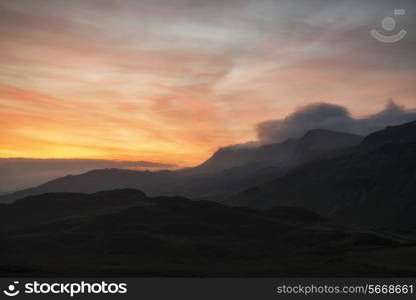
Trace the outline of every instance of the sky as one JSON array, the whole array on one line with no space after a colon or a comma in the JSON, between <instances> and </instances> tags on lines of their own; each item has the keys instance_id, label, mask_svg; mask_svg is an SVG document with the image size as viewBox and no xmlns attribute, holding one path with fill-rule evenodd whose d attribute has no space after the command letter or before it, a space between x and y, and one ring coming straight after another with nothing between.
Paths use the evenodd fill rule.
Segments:
<instances>
[{"instance_id":1,"label":"sky","mask_svg":"<svg viewBox=\"0 0 416 300\"><path fill-rule=\"evenodd\" d=\"M415 1L354 0L255 0L212 0L118 0L1 0L0 6L0 158L14 157L37 158L80 158L162 162L182 166L192 166L206 159L219 147L262 139L262 125L282 119L316 103L325 102L345 109L351 118L364 119L383 110L391 97L402 109L416 109L416 62ZM408 31L404 39L396 43L381 43L368 34L373 28L390 35L404 28ZM397 27L390 33L380 27L384 17L394 17ZM406 9L406 15L394 16L393 9Z\"/></svg>"}]
</instances>

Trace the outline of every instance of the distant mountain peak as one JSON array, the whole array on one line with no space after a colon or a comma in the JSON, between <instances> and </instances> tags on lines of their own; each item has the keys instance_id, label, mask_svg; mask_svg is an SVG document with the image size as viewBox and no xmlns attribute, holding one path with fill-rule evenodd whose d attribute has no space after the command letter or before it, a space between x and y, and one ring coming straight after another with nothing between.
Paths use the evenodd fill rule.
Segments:
<instances>
[{"instance_id":1,"label":"distant mountain peak","mask_svg":"<svg viewBox=\"0 0 416 300\"><path fill-rule=\"evenodd\" d=\"M415 198L416 192L415 184L416 174L416 121L401 125L388 127L365 138L360 145L338 153L332 157L325 155L324 159L316 159L312 162L293 169L286 174L271 181L259 185L235 196L230 198L230 204L264 208L276 206L298 206L310 209L324 216L336 218L341 222L360 226L379 227L415 228L416 224L414 217L416 210ZM300 142L299 149L302 155L314 152L314 148ZM329 139L329 146L334 143L336 139ZM319 147L325 143L318 143Z\"/></svg>"},{"instance_id":2,"label":"distant mountain peak","mask_svg":"<svg viewBox=\"0 0 416 300\"><path fill-rule=\"evenodd\" d=\"M357 137L363 137L361 136L356 134L344 132L336 131L325 129L311 129L313 130L309 130L303 137L303 138L312 137L321 137L319 136L326 137L342 136Z\"/></svg>"},{"instance_id":3,"label":"distant mountain peak","mask_svg":"<svg viewBox=\"0 0 416 300\"><path fill-rule=\"evenodd\" d=\"M354 134L323 129L314 129L309 131L299 140L296 152L295 153L295 160L301 163L310 161L314 159L323 157L327 157L329 153L336 150L340 150L348 148L359 145L363 138L362 136Z\"/></svg>"},{"instance_id":4,"label":"distant mountain peak","mask_svg":"<svg viewBox=\"0 0 416 300\"><path fill-rule=\"evenodd\" d=\"M389 143L416 142L416 120L402 125L394 126L388 126L383 130L373 133L368 136L363 140L362 144L368 146L376 146Z\"/></svg>"}]
</instances>

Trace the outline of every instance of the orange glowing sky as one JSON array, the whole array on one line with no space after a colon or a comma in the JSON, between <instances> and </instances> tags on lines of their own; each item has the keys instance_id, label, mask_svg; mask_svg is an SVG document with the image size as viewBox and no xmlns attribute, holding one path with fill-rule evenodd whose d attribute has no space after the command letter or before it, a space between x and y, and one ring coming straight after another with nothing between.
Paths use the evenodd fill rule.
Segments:
<instances>
[{"instance_id":1,"label":"orange glowing sky","mask_svg":"<svg viewBox=\"0 0 416 300\"><path fill-rule=\"evenodd\" d=\"M415 107L415 61L416 39L412 32L399 44L383 44L372 39L368 32L395 8L386 0L375 8L363 1L358 6L349 5L354 1L308 1L236 0L224 1L180 0L176 1L40 0L1 0L0 9L0 157L69 158L88 158L156 161L188 166L204 161L217 147L256 139L255 125L260 122L283 117L302 105L324 101L346 106L357 117L380 111L390 96L405 107ZM403 26L411 26L412 15L403 16ZM415 7L411 1L402 1L404 5Z\"/></svg>"}]
</instances>

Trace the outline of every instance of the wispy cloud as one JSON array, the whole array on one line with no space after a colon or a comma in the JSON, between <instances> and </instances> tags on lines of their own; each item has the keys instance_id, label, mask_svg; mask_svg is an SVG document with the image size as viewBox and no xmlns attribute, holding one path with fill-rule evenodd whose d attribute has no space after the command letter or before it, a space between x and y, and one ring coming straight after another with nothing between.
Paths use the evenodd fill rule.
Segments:
<instances>
[{"instance_id":1,"label":"wispy cloud","mask_svg":"<svg viewBox=\"0 0 416 300\"><path fill-rule=\"evenodd\" d=\"M14 156L35 157L71 157L139 159L171 162L184 165L196 164L206 158L217 147L256 139L255 124L264 120L283 118L297 107L311 103L324 101L347 107L354 116L368 115L383 108L385 99L392 97L408 107L414 107L416 67L413 57L416 48L414 26L415 1L379 1L375 7L372 1L345 1L313 0L285 1L263 0L258 1L238 0L225 1L183 0L170 1L154 0L135 1L131 0L3 0L0 4L0 89L0 157ZM407 14L397 21L399 26L408 28L409 33L399 45L385 45L372 39L368 31L379 25L382 18L399 6L407 10Z\"/></svg>"}]
</instances>

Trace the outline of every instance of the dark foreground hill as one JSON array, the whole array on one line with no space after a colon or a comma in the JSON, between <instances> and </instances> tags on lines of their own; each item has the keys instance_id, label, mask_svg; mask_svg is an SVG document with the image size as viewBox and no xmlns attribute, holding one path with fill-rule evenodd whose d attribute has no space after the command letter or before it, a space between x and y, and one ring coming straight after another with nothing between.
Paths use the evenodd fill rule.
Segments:
<instances>
[{"instance_id":1,"label":"dark foreground hill","mask_svg":"<svg viewBox=\"0 0 416 300\"><path fill-rule=\"evenodd\" d=\"M367 231L336 225L317 214L301 208L279 207L261 211L244 208L229 207L215 202L190 200L180 197L148 197L138 190L116 190L89 194L67 193L54 193L28 197L9 205L0 206L0 276L7 276L321 276L415 276L416 264L412 259L416 246L414 233L393 233Z\"/></svg>"},{"instance_id":2,"label":"dark foreground hill","mask_svg":"<svg viewBox=\"0 0 416 300\"><path fill-rule=\"evenodd\" d=\"M250 186L261 183L284 174L290 169L298 165L323 156L327 157L338 151L358 144L362 140L361 136L345 133L322 130L312 130L299 140L288 140L282 143L265 145L251 148L227 147L219 150L205 162L197 167L173 171L146 172L129 170L113 169L94 170L80 175L70 175L53 180L39 186L23 190L4 196L0 196L0 202L12 202L27 196L55 192L68 192L91 193L104 190L130 188L143 190L150 195L175 195L179 194L188 197L199 199L220 199L245 189Z\"/></svg>"},{"instance_id":3,"label":"dark foreground hill","mask_svg":"<svg viewBox=\"0 0 416 300\"><path fill-rule=\"evenodd\" d=\"M337 220L345 224L383 228L399 228L412 229L416 227L416 121L399 126L390 127L370 135L364 139L360 145L343 154L333 158L313 162L302 166L291 171L286 175L264 184L250 189L231 198L228 204L262 208L267 208L279 205L299 206L310 209L320 214Z\"/></svg>"}]
</instances>

